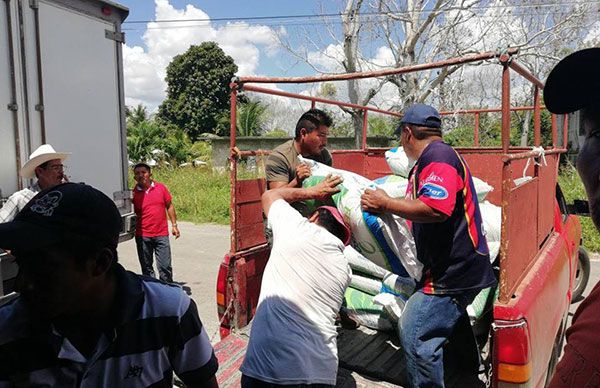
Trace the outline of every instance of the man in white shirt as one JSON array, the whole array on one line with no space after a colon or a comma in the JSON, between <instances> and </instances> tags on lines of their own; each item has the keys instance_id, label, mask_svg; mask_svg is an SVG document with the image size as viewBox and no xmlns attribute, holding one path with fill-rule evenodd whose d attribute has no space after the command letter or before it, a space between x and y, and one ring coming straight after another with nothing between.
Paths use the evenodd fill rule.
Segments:
<instances>
[{"instance_id":1,"label":"man in white shirt","mask_svg":"<svg viewBox=\"0 0 600 388\"><path fill-rule=\"evenodd\" d=\"M273 245L270 257L263 275L259 302L253 322L251 336L242 369L242 388L284 386L288 387L311 386L335 386L338 365L335 320L343 300L345 290L350 281L351 271L343 252L345 247L350 241L350 230L335 207L322 206L306 220L288 203L308 199L324 199L340 190L336 187L341 182L341 178L328 176L322 183L310 188L280 188L267 191L262 195L262 206L273 232Z\"/></svg>"},{"instance_id":2,"label":"man in white shirt","mask_svg":"<svg viewBox=\"0 0 600 388\"><path fill-rule=\"evenodd\" d=\"M44 144L39 147L30 155L29 159L22 167L20 171L20 175L25 178L37 178L37 181L32 185L12 194L0 210L0 223L12 221L15 217L35 195L41 191L58 185L67 181L64 171L63 161L69 157L70 153L56 152L52 146L48 144Z\"/></svg>"}]
</instances>

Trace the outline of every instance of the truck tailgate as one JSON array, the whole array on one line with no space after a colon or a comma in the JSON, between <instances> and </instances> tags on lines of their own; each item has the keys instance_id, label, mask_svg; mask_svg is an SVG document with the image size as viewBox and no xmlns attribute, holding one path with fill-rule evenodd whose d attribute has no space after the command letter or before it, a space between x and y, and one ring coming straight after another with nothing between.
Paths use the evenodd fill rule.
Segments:
<instances>
[{"instance_id":1,"label":"truck tailgate","mask_svg":"<svg viewBox=\"0 0 600 388\"><path fill-rule=\"evenodd\" d=\"M403 352L400 347L398 338L395 333L378 332L362 326L355 330L339 329L338 338L338 345L339 367L336 387L395 387L405 385L406 374L405 373L406 365ZM243 361L246 347L248 342L251 324L242 330L233 333L215 345L215 352L219 362L219 370L216 375L220 387L234 387L239 386L241 377L240 367ZM445 362L446 386L451 387L475 387L473 379L475 376L461 373L453 362Z\"/></svg>"}]
</instances>

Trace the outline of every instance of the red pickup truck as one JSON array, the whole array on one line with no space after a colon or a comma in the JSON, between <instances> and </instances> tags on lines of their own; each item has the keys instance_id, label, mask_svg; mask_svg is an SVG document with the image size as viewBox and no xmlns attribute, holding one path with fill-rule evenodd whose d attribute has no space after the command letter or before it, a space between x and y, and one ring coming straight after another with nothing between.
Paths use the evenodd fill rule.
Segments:
<instances>
[{"instance_id":1,"label":"red pickup truck","mask_svg":"<svg viewBox=\"0 0 600 388\"><path fill-rule=\"evenodd\" d=\"M563 121L563 131L559 134L556 116L552 122L552 145L544 149L546 165L528 164L527 160L541 156L529 148L509 147L510 115L514 110L532 109L534 118L534 146L540 146L540 91L544 85L517 63L514 57L516 49L500 54L490 52L410 67L371 72L300 78L269 78L247 77L232 82L232 119L236 114L236 93L241 90L273 94L317 103L338 105L362 110L365 118L371 111L399 116L393 112L383 112L378 109L257 87L250 83L313 82L374 77L485 60L499 60L503 81L502 108L460 111L475 116L475 146L457 149L469 165L473 175L484 180L495 188L486 199L502 208L501 245L499 260L499 292L497 300L490 300L488 311L473 325L486 368L475 371L465 368L465 360L459 356L445 358L446 385L460 387L474 385L473 374L494 387L542 387L552 374L561 350L578 267L581 236L581 227L577 217L569 214L557 180L560 153L566 152L566 117ZM231 248L221 264L217 284L217 296L222 340L215 347L221 365L217 380L223 386L238 386L240 377L239 372L248 338L248 327L256 309L262 276L270 251L264 235L260 198L266 187L265 179L237 179L237 159L248 156L264 157L268 151L240 151L235 148L235 127L232 127L231 188ZM337 386L397 386L405 383L404 358L395 334L383 333L361 327L355 330L340 329L338 337L339 372ZM391 174L384 158L384 149L368 148L366 142L367 123L364 119L361 150L333 150L333 167L352 171L371 179ZM500 112L502 117L502 147L492 148L478 147L478 115L485 112ZM514 71L536 85L533 107L510 108L510 71ZM527 165L528 180L516 186L514 179L521 177ZM452 339L447 346L452 349Z\"/></svg>"}]
</instances>

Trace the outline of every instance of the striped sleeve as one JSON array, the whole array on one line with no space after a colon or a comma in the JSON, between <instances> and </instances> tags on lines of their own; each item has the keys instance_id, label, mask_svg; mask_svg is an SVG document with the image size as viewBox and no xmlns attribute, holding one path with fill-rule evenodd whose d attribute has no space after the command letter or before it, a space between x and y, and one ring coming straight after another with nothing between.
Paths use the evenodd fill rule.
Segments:
<instances>
[{"instance_id":1,"label":"striped sleeve","mask_svg":"<svg viewBox=\"0 0 600 388\"><path fill-rule=\"evenodd\" d=\"M174 343L170 350L169 355L172 366L178 377L187 385L199 384L205 382L214 376L218 368L218 362L208 336L199 317L195 302L190 299L189 305L186 311L181 317L174 340Z\"/></svg>"},{"instance_id":2,"label":"striped sleeve","mask_svg":"<svg viewBox=\"0 0 600 388\"><path fill-rule=\"evenodd\" d=\"M12 221L15 217L19 211L19 207L18 200L14 195L8 199L4 205L0 210L0 222L2 223Z\"/></svg>"}]
</instances>

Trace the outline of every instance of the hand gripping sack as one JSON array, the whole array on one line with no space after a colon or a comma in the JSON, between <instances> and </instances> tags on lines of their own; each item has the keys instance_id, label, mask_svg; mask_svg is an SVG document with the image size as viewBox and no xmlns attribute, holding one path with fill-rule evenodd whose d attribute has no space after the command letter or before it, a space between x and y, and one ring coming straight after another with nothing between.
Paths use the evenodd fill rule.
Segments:
<instances>
[{"instance_id":1,"label":"hand gripping sack","mask_svg":"<svg viewBox=\"0 0 600 388\"><path fill-rule=\"evenodd\" d=\"M309 187L317 184L330 174L342 177L343 181L340 192L331 197L338 210L342 213L352 232L352 245L363 255L374 263L398 275L411 277L418 280L421 276L422 264L416 259L416 250L413 237L405 220L395 215L389 214L375 214L361 211L360 198L365 189L378 187L375 183L357 174L347 171L333 168L309 159L305 159L299 156L299 160L310 167L312 176L304 180L303 187Z\"/></svg>"}]
</instances>

